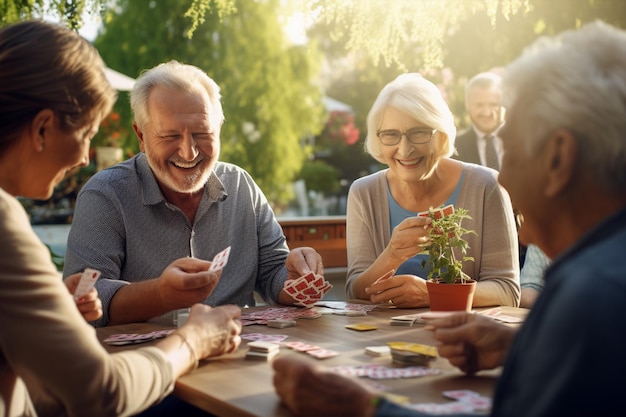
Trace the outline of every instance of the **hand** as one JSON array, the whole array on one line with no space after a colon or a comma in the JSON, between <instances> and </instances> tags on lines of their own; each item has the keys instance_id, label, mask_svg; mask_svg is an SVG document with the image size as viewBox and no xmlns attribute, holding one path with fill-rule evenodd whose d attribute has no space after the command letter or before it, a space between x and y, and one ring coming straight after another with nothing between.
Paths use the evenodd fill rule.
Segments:
<instances>
[{"instance_id":1,"label":"hand","mask_svg":"<svg viewBox=\"0 0 626 417\"><path fill-rule=\"evenodd\" d=\"M103 314L101 301L95 288L92 288L88 293L76 300L76 304L79 311L86 321L93 321L99 319ZM68 276L64 281L64 282L69 291L72 296L76 289L81 278L82 273L79 273Z\"/></svg>"},{"instance_id":2,"label":"hand","mask_svg":"<svg viewBox=\"0 0 626 417\"><path fill-rule=\"evenodd\" d=\"M317 275L323 277L324 272L323 267L322 258L313 248L307 247L300 247L292 250L289 254L286 260L286 267L288 274L287 280L297 279L306 274L313 272ZM292 305L296 300L289 295L283 288L279 294L278 300L279 304L288 305Z\"/></svg>"},{"instance_id":3,"label":"hand","mask_svg":"<svg viewBox=\"0 0 626 417\"><path fill-rule=\"evenodd\" d=\"M384 303L390 301L394 305L400 308L415 308L424 307L429 305L429 298L425 280L413 275L406 274L394 276L371 285L365 289L366 293L370 295L370 301L373 303Z\"/></svg>"},{"instance_id":4,"label":"hand","mask_svg":"<svg viewBox=\"0 0 626 417\"><path fill-rule=\"evenodd\" d=\"M291 250L286 259L286 268L288 272L288 279L296 279L310 272L314 272L317 275L324 275L323 263L321 257L313 248L307 247L301 247Z\"/></svg>"},{"instance_id":5,"label":"hand","mask_svg":"<svg viewBox=\"0 0 626 417\"><path fill-rule=\"evenodd\" d=\"M319 368L302 358L295 355L280 357L273 361L274 374L273 381L276 392L288 409L296 416L320 416L324 415L341 416L369 417L374 416L375 412L373 401L378 395L354 379L342 376Z\"/></svg>"},{"instance_id":6,"label":"hand","mask_svg":"<svg viewBox=\"0 0 626 417\"><path fill-rule=\"evenodd\" d=\"M450 363L468 374L472 374L480 370L494 368L502 365L516 332L515 328L496 322L489 318L477 314L461 312L452 314L442 318L428 320L428 324L434 328L434 336L440 343L438 347L439 355L448 359Z\"/></svg>"},{"instance_id":7,"label":"hand","mask_svg":"<svg viewBox=\"0 0 626 417\"><path fill-rule=\"evenodd\" d=\"M179 330L184 333L187 340L193 345L194 353L198 359L216 356L227 353L231 353L237 349L242 341L240 336L242 325L238 319L241 314L241 310L238 306L232 305L226 305L213 308L203 304L195 304L190 310L189 318Z\"/></svg>"},{"instance_id":8,"label":"hand","mask_svg":"<svg viewBox=\"0 0 626 417\"><path fill-rule=\"evenodd\" d=\"M204 301L212 292L218 283L221 276L221 271L214 273L208 273L211 262L189 257L177 259L165 268L159 279L159 290L163 306L167 310L171 310L188 307L196 303Z\"/></svg>"},{"instance_id":9,"label":"hand","mask_svg":"<svg viewBox=\"0 0 626 417\"><path fill-rule=\"evenodd\" d=\"M420 217L416 216L407 218L400 223L393 229L391 238L389 243L385 250L392 257L400 260L401 263L423 251L426 246L430 243L429 228L433 221L428 217Z\"/></svg>"}]
</instances>

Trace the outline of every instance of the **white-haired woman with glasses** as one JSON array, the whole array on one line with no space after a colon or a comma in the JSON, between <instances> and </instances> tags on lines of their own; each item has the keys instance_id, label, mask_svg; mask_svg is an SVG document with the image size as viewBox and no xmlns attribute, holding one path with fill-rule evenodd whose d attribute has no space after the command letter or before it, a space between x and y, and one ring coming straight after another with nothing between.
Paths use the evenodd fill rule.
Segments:
<instances>
[{"instance_id":1,"label":"white-haired woman with glasses","mask_svg":"<svg viewBox=\"0 0 626 417\"><path fill-rule=\"evenodd\" d=\"M349 190L347 212L347 236L348 270L346 289L348 298L365 299L375 303L389 302L400 308L413 308L429 306L429 298L425 283L428 272L421 264L427 254L418 254L428 242L427 217L418 217L417 213L448 204L467 209L472 219L464 221L463 226L477 233L465 235L470 247L467 254L476 261L464 263L463 272L478 281L473 303L476 307L497 305L518 306L520 298L519 265L516 227L508 194L497 182L497 171L488 168L451 159L456 132L453 115L437 87L417 73L401 74L381 90L368 115L365 151L388 168L356 180ZM390 279L376 281L391 270L395 273Z\"/></svg>"}]
</instances>

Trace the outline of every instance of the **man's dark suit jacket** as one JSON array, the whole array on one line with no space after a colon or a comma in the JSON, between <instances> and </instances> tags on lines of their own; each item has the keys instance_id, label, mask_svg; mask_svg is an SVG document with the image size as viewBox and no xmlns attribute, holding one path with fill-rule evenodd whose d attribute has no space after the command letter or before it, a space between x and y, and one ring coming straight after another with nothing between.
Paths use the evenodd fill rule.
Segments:
<instances>
[{"instance_id":1,"label":"man's dark suit jacket","mask_svg":"<svg viewBox=\"0 0 626 417\"><path fill-rule=\"evenodd\" d=\"M458 160L481 165L480 155L479 157L477 142L478 138L474 130L471 126L470 128L461 133L456 136L455 145L457 152L453 157Z\"/></svg>"},{"instance_id":2,"label":"man's dark suit jacket","mask_svg":"<svg viewBox=\"0 0 626 417\"><path fill-rule=\"evenodd\" d=\"M458 154L453 155L452 157L458 160L481 165L480 157L478 151L478 146L477 144L478 138L474 130L471 126L470 128L456 136L455 145ZM519 243L519 253L520 269L523 265L525 260L526 246Z\"/></svg>"}]
</instances>

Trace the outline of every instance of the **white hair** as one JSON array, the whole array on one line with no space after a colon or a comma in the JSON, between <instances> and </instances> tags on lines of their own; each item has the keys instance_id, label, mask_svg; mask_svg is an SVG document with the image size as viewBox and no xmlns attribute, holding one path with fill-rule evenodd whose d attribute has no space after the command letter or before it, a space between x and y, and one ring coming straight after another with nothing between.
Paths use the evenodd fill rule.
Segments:
<instances>
[{"instance_id":1,"label":"white hair","mask_svg":"<svg viewBox=\"0 0 626 417\"><path fill-rule=\"evenodd\" d=\"M408 73L400 75L384 87L379 94L368 114L367 121L367 134L364 145L367 152L380 162L382 162L382 146L377 136L377 132L380 127L385 108L391 107L404 112L413 118L436 130L441 139L441 148L439 152L440 157L447 157L453 155L456 130L453 116L439 89L432 83L417 73Z\"/></svg>"},{"instance_id":2,"label":"white hair","mask_svg":"<svg viewBox=\"0 0 626 417\"><path fill-rule=\"evenodd\" d=\"M581 29L567 31L553 38L540 38L524 52L522 56L507 67L503 84L503 102L506 108L515 105L515 116L525 138L527 152L532 155L540 149L551 133L558 129L566 129L574 135L580 148L579 161L581 168L593 175L599 186L612 191L626 192L626 32L602 22L598 21L584 25Z\"/></svg>"},{"instance_id":3,"label":"white hair","mask_svg":"<svg viewBox=\"0 0 626 417\"><path fill-rule=\"evenodd\" d=\"M176 91L184 91L191 92L204 89L208 94L211 105L211 121L219 126L224 122L224 117L221 102L220 87L203 71L197 67L171 60L143 72L137 79L130 95L130 100L135 122L142 129L149 120L148 107L148 97L153 88L160 85Z\"/></svg>"}]
</instances>

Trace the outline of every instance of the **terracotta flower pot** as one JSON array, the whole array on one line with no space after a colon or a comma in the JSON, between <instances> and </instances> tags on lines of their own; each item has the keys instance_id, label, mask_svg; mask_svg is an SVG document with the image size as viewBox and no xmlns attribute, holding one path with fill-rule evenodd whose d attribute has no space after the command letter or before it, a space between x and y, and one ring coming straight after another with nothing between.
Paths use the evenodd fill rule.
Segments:
<instances>
[{"instance_id":1,"label":"terracotta flower pot","mask_svg":"<svg viewBox=\"0 0 626 417\"><path fill-rule=\"evenodd\" d=\"M466 283L449 283L426 281L427 288L429 293L430 305L431 311L470 311L472 306L473 298L476 286L476 280L466 280Z\"/></svg>"},{"instance_id":2,"label":"terracotta flower pot","mask_svg":"<svg viewBox=\"0 0 626 417\"><path fill-rule=\"evenodd\" d=\"M118 147L100 147L99 145L96 149L96 156L97 170L99 171L122 161L123 157L123 150Z\"/></svg>"}]
</instances>

